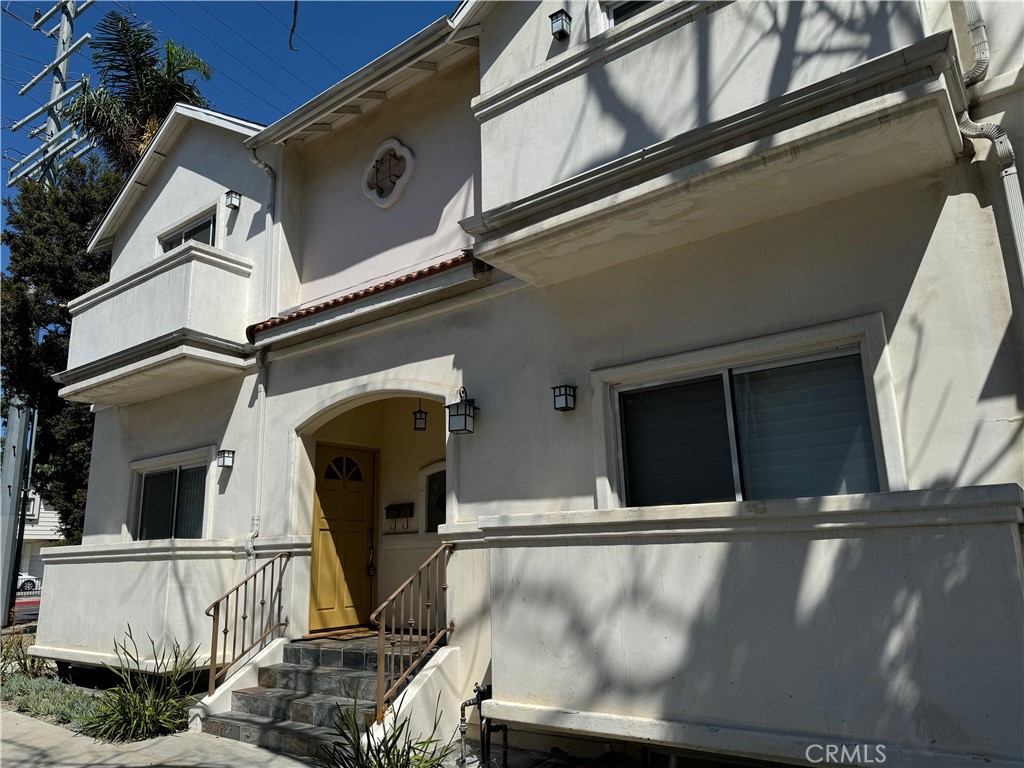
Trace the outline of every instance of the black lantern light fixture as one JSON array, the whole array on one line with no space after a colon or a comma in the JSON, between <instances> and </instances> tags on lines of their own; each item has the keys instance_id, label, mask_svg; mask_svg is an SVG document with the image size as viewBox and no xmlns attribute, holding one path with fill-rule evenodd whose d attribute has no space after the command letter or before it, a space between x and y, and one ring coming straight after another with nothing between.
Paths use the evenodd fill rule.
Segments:
<instances>
[{"instance_id":1,"label":"black lantern light fixture","mask_svg":"<svg viewBox=\"0 0 1024 768\"><path fill-rule=\"evenodd\" d=\"M560 9L549 16L551 23L551 33L556 40L563 41L569 38L571 31L571 17L565 9Z\"/></svg>"},{"instance_id":2,"label":"black lantern light fixture","mask_svg":"<svg viewBox=\"0 0 1024 768\"><path fill-rule=\"evenodd\" d=\"M458 392L459 400L445 406L448 411L448 424L449 432L453 434L473 434L475 414L478 409L472 399L468 399L466 390L463 386Z\"/></svg>"},{"instance_id":3,"label":"black lantern light fixture","mask_svg":"<svg viewBox=\"0 0 1024 768\"><path fill-rule=\"evenodd\" d=\"M422 409L422 401L419 399L419 406L413 413L413 427L414 431L419 432L427 431L427 412Z\"/></svg>"},{"instance_id":4,"label":"black lantern light fixture","mask_svg":"<svg viewBox=\"0 0 1024 768\"><path fill-rule=\"evenodd\" d=\"M571 411L575 409L577 387L574 385L561 385L552 387L554 403L554 409L557 411Z\"/></svg>"},{"instance_id":5,"label":"black lantern light fixture","mask_svg":"<svg viewBox=\"0 0 1024 768\"><path fill-rule=\"evenodd\" d=\"M219 450L217 454L217 466L221 468L233 468L235 452L234 450Z\"/></svg>"},{"instance_id":6,"label":"black lantern light fixture","mask_svg":"<svg viewBox=\"0 0 1024 768\"><path fill-rule=\"evenodd\" d=\"M225 194L225 204L228 209L234 210L238 210L240 206L241 196L237 191L229 190Z\"/></svg>"}]
</instances>

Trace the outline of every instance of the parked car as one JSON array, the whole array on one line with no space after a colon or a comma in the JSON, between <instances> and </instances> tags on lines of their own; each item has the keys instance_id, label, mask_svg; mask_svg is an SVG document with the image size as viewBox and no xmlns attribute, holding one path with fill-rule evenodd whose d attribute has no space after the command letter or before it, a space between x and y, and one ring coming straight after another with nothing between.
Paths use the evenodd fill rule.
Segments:
<instances>
[{"instance_id":1,"label":"parked car","mask_svg":"<svg viewBox=\"0 0 1024 768\"><path fill-rule=\"evenodd\" d=\"M31 591L38 588L40 580L37 578L28 574L23 573L19 573L17 587L18 591Z\"/></svg>"}]
</instances>

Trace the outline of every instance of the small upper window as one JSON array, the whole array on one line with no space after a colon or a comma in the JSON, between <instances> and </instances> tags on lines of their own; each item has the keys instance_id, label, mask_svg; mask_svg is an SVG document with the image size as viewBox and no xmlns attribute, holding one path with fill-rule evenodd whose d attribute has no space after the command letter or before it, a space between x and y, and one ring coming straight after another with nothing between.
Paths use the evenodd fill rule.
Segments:
<instances>
[{"instance_id":1,"label":"small upper window","mask_svg":"<svg viewBox=\"0 0 1024 768\"><path fill-rule=\"evenodd\" d=\"M209 245L214 245L215 216L211 215L160 240L163 252L167 252L187 242L192 241Z\"/></svg>"},{"instance_id":2,"label":"small upper window","mask_svg":"<svg viewBox=\"0 0 1024 768\"><path fill-rule=\"evenodd\" d=\"M651 7L657 4L657 0L631 0L633 1L614 3L608 7L609 24L612 26L619 24L641 13Z\"/></svg>"}]
</instances>

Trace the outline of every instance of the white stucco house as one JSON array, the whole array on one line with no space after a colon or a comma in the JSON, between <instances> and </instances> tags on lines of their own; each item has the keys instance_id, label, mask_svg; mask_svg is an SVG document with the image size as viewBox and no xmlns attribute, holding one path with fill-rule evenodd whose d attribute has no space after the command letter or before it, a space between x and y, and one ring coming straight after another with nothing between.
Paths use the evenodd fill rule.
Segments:
<instances>
[{"instance_id":1,"label":"white stucco house","mask_svg":"<svg viewBox=\"0 0 1024 768\"><path fill-rule=\"evenodd\" d=\"M112 251L111 282L76 300L64 397L94 404L96 424L83 545L43 551L47 571L35 653L71 663L109 661L113 634L128 623L160 640L211 646L207 606L261 565L288 556L278 589L287 639L364 623L391 592L447 543L446 615L455 629L424 672L452 716L478 680L493 686L482 713L530 737L530 744L585 751L588 741L610 744L650 766L678 765L691 752L805 765L831 745L866 745L901 766L1024 766L1024 275L1024 209L1015 165L1024 132L1023 9L1007 2L470 2L269 127L180 105L167 119L93 239L92 248ZM449 430L449 419L462 396L473 401L471 430ZM567 11L570 30L553 36L551 14Z\"/></svg>"}]
</instances>

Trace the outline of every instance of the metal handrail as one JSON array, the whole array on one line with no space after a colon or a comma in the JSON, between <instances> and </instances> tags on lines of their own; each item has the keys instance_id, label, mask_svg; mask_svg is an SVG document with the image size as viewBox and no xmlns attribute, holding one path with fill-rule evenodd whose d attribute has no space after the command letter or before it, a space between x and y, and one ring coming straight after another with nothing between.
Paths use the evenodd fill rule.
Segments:
<instances>
[{"instance_id":1,"label":"metal handrail","mask_svg":"<svg viewBox=\"0 0 1024 768\"><path fill-rule=\"evenodd\" d=\"M447 621L447 561L454 548L454 544L443 544L370 615L370 623L378 627L377 692L377 717L382 719L398 690L441 641L454 630L454 621ZM391 652L387 656L390 635Z\"/></svg>"},{"instance_id":2,"label":"metal handrail","mask_svg":"<svg viewBox=\"0 0 1024 768\"><path fill-rule=\"evenodd\" d=\"M278 629L287 626L288 618L282 618L283 605L282 600L283 578L286 565L292 553L279 553L236 585L219 597L206 609L205 614L213 619L209 677L209 694L213 694L216 689L218 675L224 670L229 668ZM222 616L225 620L221 629Z\"/></svg>"}]
</instances>

